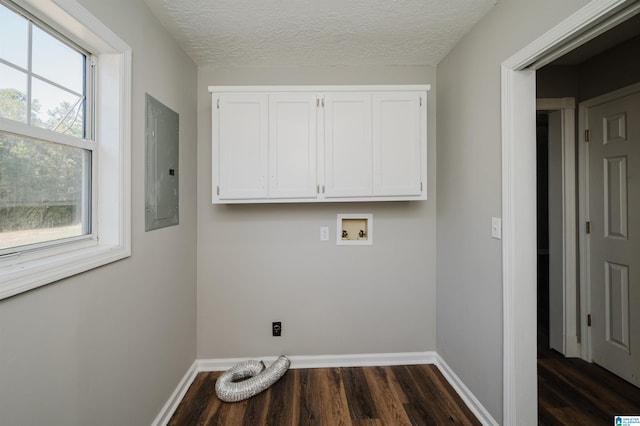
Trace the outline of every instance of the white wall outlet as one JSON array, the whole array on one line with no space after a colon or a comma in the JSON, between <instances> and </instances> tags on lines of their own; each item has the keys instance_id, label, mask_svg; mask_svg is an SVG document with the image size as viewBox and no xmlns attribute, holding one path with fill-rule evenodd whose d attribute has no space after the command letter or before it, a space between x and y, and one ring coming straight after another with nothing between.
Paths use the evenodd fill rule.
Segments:
<instances>
[{"instance_id":1,"label":"white wall outlet","mask_svg":"<svg viewBox=\"0 0 640 426\"><path fill-rule=\"evenodd\" d=\"M329 228L327 227L320 227L320 241L328 241L329 239Z\"/></svg>"},{"instance_id":2,"label":"white wall outlet","mask_svg":"<svg viewBox=\"0 0 640 426\"><path fill-rule=\"evenodd\" d=\"M497 239L501 239L501 218L493 217L492 216L491 229L491 237Z\"/></svg>"}]
</instances>

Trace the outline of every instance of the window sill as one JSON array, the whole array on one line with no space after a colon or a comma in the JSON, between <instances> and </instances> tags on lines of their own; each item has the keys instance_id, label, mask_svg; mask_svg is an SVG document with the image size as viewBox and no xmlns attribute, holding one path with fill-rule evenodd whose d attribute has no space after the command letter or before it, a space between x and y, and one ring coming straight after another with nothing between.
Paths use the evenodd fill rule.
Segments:
<instances>
[{"instance_id":1,"label":"window sill","mask_svg":"<svg viewBox=\"0 0 640 426\"><path fill-rule=\"evenodd\" d=\"M101 244L91 247L49 256L34 260L5 266L0 268L0 300L19 294L68 277L99 267L130 256L131 252L130 247L123 245L106 246Z\"/></svg>"}]
</instances>

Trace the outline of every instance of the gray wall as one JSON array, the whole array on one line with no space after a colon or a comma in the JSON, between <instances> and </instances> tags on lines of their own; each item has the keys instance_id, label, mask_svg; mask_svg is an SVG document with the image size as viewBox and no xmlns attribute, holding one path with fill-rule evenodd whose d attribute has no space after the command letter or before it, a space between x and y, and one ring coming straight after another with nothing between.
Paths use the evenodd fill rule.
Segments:
<instances>
[{"instance_id":1,"label":"gray wall","mask_svg":"<svg viewBox=\"0 0 640 426\"><path fill-rule=\"evenodd\" d=\"M630 85L640 81L640 57L638 53L640 50L640 36L625 42L579 65L579 91L578 102L584 101Z\"/></svg>"},{"instance_id":2,"label":"gray wall","mask_svg":"<svg viewBox=\"0 0 640 426\"><path fill-rule=\"evenodd\" d=\"M575 97L577 102L581 102L633 84L640 81L640 57L637 53L640 49L640 36L636 36L579 64L562 66L554 65L546 66L537 72L537 98Z\"/></svg>"},{"instance_id":3,"label":"gray wall","mask_svg":"<svg viewBox=\"0 0 640 426\"><path fill-rule=\"evenodd\" d=\"M503 0L463 39L437 67L438 98L437 253L437 351L499 423L502 418L502 309L501 242L490 237L491 216L501 216L501 138L500 67L501 63L587 2L587 0L543 1Z\"/></svg>"},{"instance_id":4,"label":"gray wall","mask_svg":"<svg viewBox=\"0 0 640 426\"><path fill-rule=\"evenodd\" d=\"M196 173L196 67L160 26L141 0L79 0L84 6L133 48L132 154L132 257L0 302L0 422L4 425L143 425L151 423L196 357ZM144 97L146 91L180 114L180 226L144 233Z\"/></svg>"},{"instance_id":5,"label":"gray wall","mask_svg":"<svg viewBox=\"0 0 640 426\"><path fill-rule=\"evenodd\" d=\"M245 357L284 354L297 355L349 354L425 351L436 349L435 340L435 85L429 95L429 201L408 202L255 205L211 205L211 99L206 87L210 85L310 85L333 84L435 84L435 69L430 67L267 69L217 69L213 67L200 67L198 78L198 358ZM374 246L335 246L336 213L373 213ZM283 321L283 335L279 338L271 338L271 321ZM331 241L319 242L320 226L329 226Z\"/></svg>"}]
</instances>

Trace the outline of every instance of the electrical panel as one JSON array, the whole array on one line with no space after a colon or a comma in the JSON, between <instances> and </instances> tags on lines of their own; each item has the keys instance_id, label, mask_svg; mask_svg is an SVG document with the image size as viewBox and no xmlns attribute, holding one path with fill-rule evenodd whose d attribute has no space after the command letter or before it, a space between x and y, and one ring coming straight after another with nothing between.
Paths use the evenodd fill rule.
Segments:
<instances>
[{"instance_id":1,"label":"electrical panel","mask_svg":"<svg viewBox=\"0 0 640 426\"><path fill-rule=\"evenodd\" d=\"M145 188L146 192L145 207L145 230L147 231L179 224L179 218L179 115L148 94L146 94L146 167Z\"/></svg>"}]
</instances>

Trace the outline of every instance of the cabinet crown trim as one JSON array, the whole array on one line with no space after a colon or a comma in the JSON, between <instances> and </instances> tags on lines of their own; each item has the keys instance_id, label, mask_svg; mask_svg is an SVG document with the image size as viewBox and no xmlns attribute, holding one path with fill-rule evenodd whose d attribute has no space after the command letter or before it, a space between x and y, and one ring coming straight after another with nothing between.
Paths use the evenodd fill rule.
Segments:
<instances>
[{"instance_id":1,"label":"cabinet crown trim","mask_svg":"<svg viewBox=\"0 0 640 426\"><path fill-rule=\"evenodd\" d=\"M376 92L429 91L432 85L426 84L421 85L315 85L311 86L295 85L249 86L208 86L208 91L212 93L267 93L290 92L317 92L321 93L326 92Z\"/></svg>"}]
</instances>

